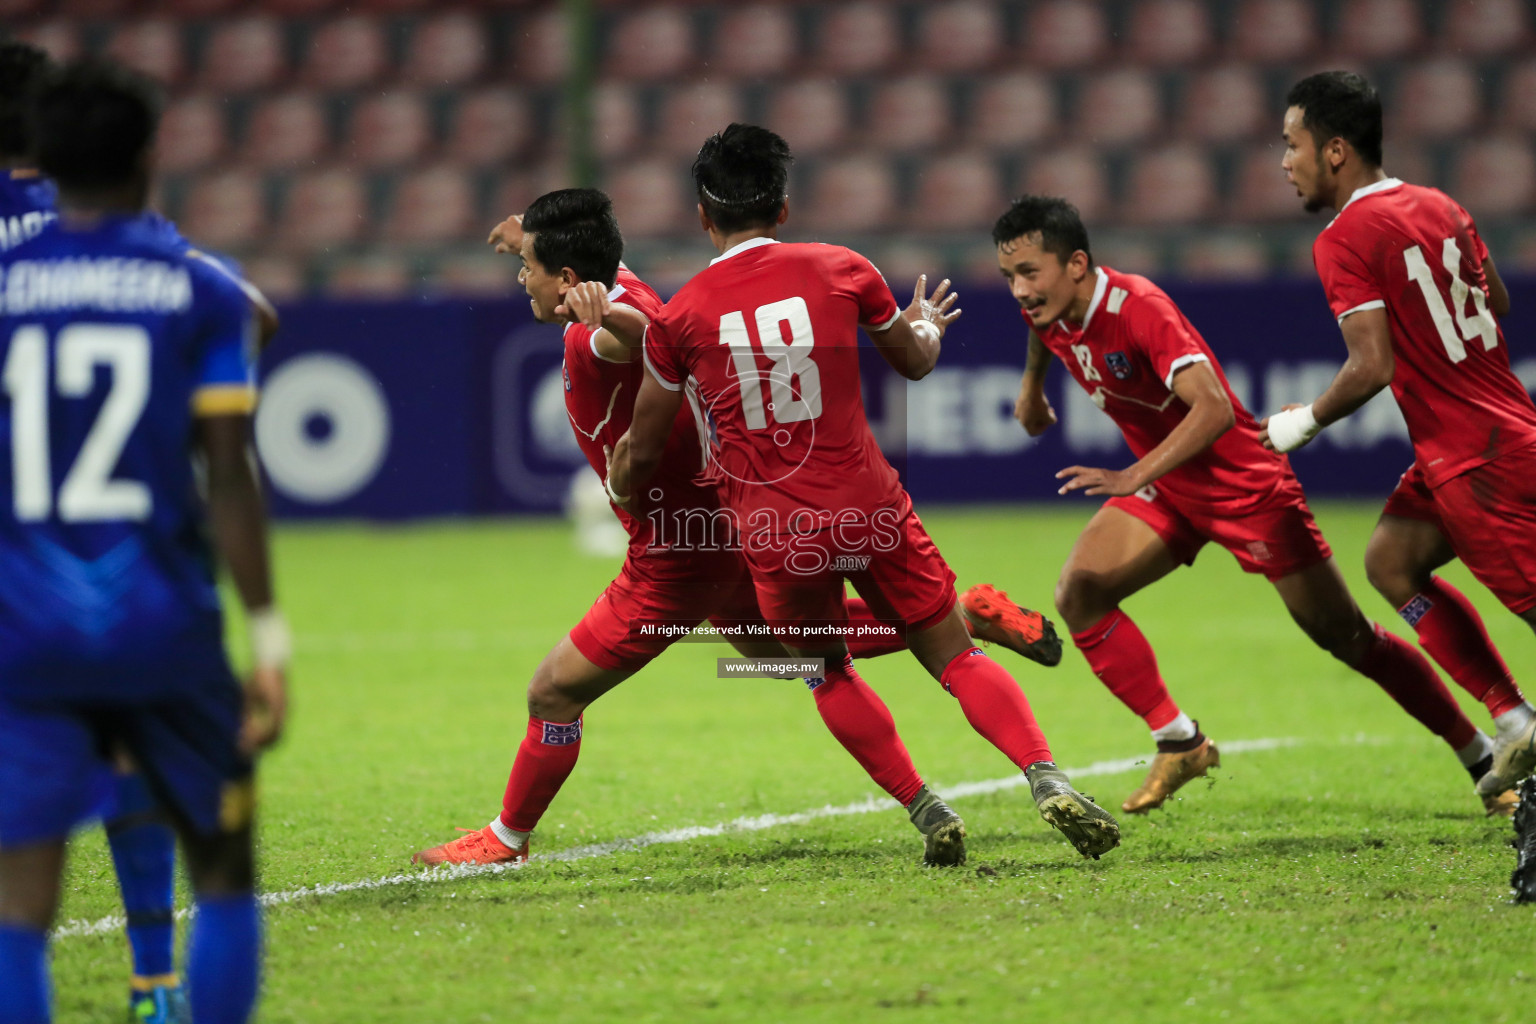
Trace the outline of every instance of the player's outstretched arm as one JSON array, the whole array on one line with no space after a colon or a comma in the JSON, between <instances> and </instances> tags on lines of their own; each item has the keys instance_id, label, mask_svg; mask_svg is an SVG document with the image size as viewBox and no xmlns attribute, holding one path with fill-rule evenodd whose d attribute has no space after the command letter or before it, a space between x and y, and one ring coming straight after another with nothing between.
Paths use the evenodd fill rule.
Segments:
<instances>
[{"instance_id":1,"label":"player's outstretched arm","mask_svg":"<svg viewBox=\"0 0 1536 1024\"><path fill-rule=\"evenodd\" d=\"M206 457L208 514L214 541L246 609L254 656L253 673L247 687L247 714L240 740L249 754L274 744L280 737L287 712L286 671L291 646L286 625L274 602L269 561L266 518L250 446L252 417L243 414L199 417L197 440Z\"/></svg>"},{"instance_id":2,"label":"player's outstretched arm","mask_svg":"<svg viewBox=\"0 0 1536 1024\"><path fill-rule=\"evenodd\" d=\"M1340 323L1349 356L1326 391L1309 405L1288 407L1261 422L1260 440L1268 448L1284 453L1301 447L1324 427L1351 414L1391 383L1395 368L1389 322L1385 309L1375 308L1350 314Z\"/></svg>"},{"instance_id":3,"label":"player's outstretched arm","mask_svg":"<svg viewBox=\"0 0 1536 1024\"><path fill-rule=\"evenodd\" d=\"M1052 358L1051 353L1032 329L1029 333L1028 351L1026 365L1014 411L1015 418L1031 437L1038 436L1057 423L1057 417L1044 391L1045 380Z\"/></svg>"},{"instance_id":4,"label":"player's outstretched arm","mask_svg":"<svg viewBox=\"0 0 1536 1024\"><path fill-rule=\"evenodd\" d=\"M634 405L630 429L617 447L611 458L607 483L610 498L621 506L627 504L636 492L648 482L659 466L672 427L683 400L682 388L672 389L659 382L648 366Z\"/></svg>"},{"instance_id":5,"label":"player's outstretched arm","mask_svg":"<svg viewBox=\"0 0 1536 1024\"><path fill-rule=\"evenodd\" d=\"M950 283L948 279L943 280L930 299L927 295L925 275L921 275L916 285L912 302L903 314L882 330L869 329L870 336L878 351L896 371L909 380L920 380L935 368L940 353L942 337L950 324L961 315L961 309L953 308L959 293L948 293Z\"/></svg>"}]
</instances>

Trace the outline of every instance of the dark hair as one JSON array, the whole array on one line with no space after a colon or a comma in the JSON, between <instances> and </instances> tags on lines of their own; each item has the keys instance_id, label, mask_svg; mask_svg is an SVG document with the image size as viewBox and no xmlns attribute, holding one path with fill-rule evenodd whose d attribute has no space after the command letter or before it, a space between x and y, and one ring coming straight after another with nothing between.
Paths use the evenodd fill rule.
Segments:
<instances>
[{"instance_id":1,"label":"dark hair","mask_svg":"<svg viewBox=\"0 0 1536 1024\"><path fill-rule=\"evenodd\" d=\"M129 184L144 170L143 158L154 137L160 113L160 92L147 78L111 62L90 58L74 62L47 76L37 90L31 111L30 129L37 168L66 191L92 191Z\"/></svg>"},{"instance_id":2,"label":"dark hair","mask_svg":"<svg viewBox=\"0 0 1536 1024\"><path fill-rule=\"evenodd\" d=\"M999 245L1024 236L1040 235L1040 248L1055 255L1065 264L1076 250L1084 252L1092 264L1092 256L1087 233L1077 209L1063 198L1027 195L1014 200L1008 211L995 222L992 232L993 243Z\"/></svg>"},{"instance_id":3,"label":"dark hair","mask_svg":"<svg viewBox=\"0 0 1536 1024\"><path fill-rule=\"evenodd\" d=\"M1319 147L1334 137L1342 138L1350 144L1364 161L1377 168L1382 164L1383 121L1381 101L1376 91L1361 75L1346 71L1330 71L1312 75L1293 86L1287 96L1287 106L1299 107L1303 115L1303 124Z\"/></svg>"},{"instance_id":4,"label":"dark hair","mask_svg":"<svg viewBox=\"0 0 1536 1024\"><path fill-rule=\"evenodd\" d=\"M732 123L724 131L711 136L700 149L692 168L692 176L699 199L710 219L720 231L728 233L776 223L787 194L788 168L793 159L788 145L782 137L767 129L755 125Z\"/></svg>"},{"instance_id":5,"label":"dark hair","mask_svg":"<svg viewBox=\"0 0 1536 1024\"><path fill-rule=\"evenodd\" d=\"M27 128L27 108L32 91L52 65L50 57L41 49L23 42L7 40L0 42L0 157L14 159L27 156L31 147Z\"/></svg>"},{"instance_id":6,"label":"dark hair","mask_svg":"<svg viewBox=\"0 0 1536 1024\"><path fill-rule=\"evenodd\" d=\"M623 239L608 196L595 188L571 188L551 192L537 198L526 210L522 223L524 231L533 234L533 255L546 269L557 272L568 266L583 280L599 281L611 287L615 282L618 267L623 255Z\"/></svg>"}]
</instances>

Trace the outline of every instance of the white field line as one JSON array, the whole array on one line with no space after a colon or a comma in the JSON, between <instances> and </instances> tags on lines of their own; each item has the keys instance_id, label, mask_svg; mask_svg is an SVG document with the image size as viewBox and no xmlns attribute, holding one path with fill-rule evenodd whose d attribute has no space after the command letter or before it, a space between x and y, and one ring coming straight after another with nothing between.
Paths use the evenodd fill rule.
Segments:
<instances>
[{"instance_id":1,"label":"white field line","mask_svg":"<svg viewBox=\"0 0 1536 1024\"><path fill-rule=\"evenodd\" d=\"M686 843L696 839L763 830L826 818L892 811L891 799L871 796L863 800L838 806L829 805L794 813L740 817L721 824L678 828L531 855L530 863L581 861L664 844ZM261 893L260 904L271 907L299 900L407 885L445 882L522 870L524 864L496 864L492 865L447 865L370 879L308 886L288 891ZM1028 785L1022 772L1002 778L935 787L942 797L953 799L1001 792ZM115 932L125 926L122 915L111 915L94 921L70 920L54 930L52 938L58 940ZM1119 774L1146 764L1147 756L1143 755L1097 762L1066 771L1073 780ZM1223 754L1268 751L1301 745L1309 741L1298 738L1284 737L1222 742ZM1341 744L1371 744L1385 741L1362 735L1340 739ZM192 908L181 908L175 915L179 921L191 916Z\"/></svg>"}]
</instances>

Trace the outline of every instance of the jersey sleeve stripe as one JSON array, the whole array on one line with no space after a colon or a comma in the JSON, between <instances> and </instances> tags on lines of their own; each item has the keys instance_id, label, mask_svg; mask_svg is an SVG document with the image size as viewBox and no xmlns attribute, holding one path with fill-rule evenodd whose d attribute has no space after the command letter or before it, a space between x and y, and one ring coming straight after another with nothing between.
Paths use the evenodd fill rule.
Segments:
<instances>
[{"instance_id":1,"label":"jersey sleeve stripe","mask_svg":"<svg viewBox=\"0 0 1536 1024\"><path fill-rule=\"evenodd\" d=\"M1177 372L1187 366L1202 362L1208 362L1208 357L1201 353L1194 353L1181 356L1171 364L1164 382L1167 387L1172 391L1172 381Z\"/></svg>"},{"instance_id":2,"label":"jersey sleeve stripe","mask_svg":"<svg viewBox=\"0 0 1536 1024\"><path fill-rule=\"evenodd\" d=\"M898 308L896 312L884 323L877 325L864 325L866 329L878 332L882 332L889 329L903 314L902 310Z\"/></svg>"},{"instance_id":3,"label":"jersey sleeve stripe","mask_svg":"<svg viewBox=\"0 0 1536 1024\"><path fill-rule=\"evenodd\" d=\"M645 366L652 377L665 388L674 392L682 390L683 384L679 382L675 383L667 379L659 372L650 359L648 349L642 349Z\"/></svg>"},{"instance_id":4,"label":"jersey sleeve stripe","mask_svg":"<svg viewBox=\"0 0 1536 1024\"><path fill-rule=\"evenodd\" d=\"M192 410L196 416L208 416L250 414L255 410L257 403L257 389L242 385L213 385L197 389L192 398Z\"/></svg>"},{"instance_id":5,"label":"jersey sleeve stripe","mask_svg":"<svg viewBox=\"0 0 1536 1024\"><path fill-rule=\"evenodd\" d=\"M597 340L598 331L594 331L589 336L589 346L592 353L596 358L604 362L623 364L629 360L617 360L611 359L603 355L599 350Z\"/></svg>"},{"instance_id":6,"label":"jersey sleeve stripe","mask_svg":"<svg viewBox=\"0 0 1536 1024\"><path fill-rule=\"evenodd\" d=\"M1341 323L1346 318L1355 313L1379 308L1385 309L1385 301L1378 299L1365 302L1350 308L1341 313L1337 317L1337 321Z\"/></svg>"}]
</instances>

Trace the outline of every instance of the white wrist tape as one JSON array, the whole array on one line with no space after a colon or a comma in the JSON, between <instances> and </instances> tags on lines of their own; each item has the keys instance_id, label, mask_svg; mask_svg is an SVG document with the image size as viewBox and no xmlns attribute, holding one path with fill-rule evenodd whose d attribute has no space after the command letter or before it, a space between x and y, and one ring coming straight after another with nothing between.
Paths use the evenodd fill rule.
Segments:
<instances>
[{"instance_id":1,"label":"white wrist tape","mask_svg":"<svg viewBox=\"0 0 1536 1024\"><path fill-rule=\"evenodd\" d=\"M1315 418L1310 404L1300 408L1276 413L1269 418L1268 431L1271 442L1277 452L1287 452L1298 448L1314 437L1322 428Z\"/></svg>"},{"instance_id":2,"label":"white wrist tape","mask_svg":"<svg viewBox=\"0 0 1536 1024\"><path fill-rule=\"evenodd\" d=\"M247 624L255 666L265 668L285 668L291 659L292 649L292 637L284 615L276 607L269 607L248 613Z\"/></svg>"},{"instance_id":3,"label":"white wrist tape","mask_svg":"<svg viewBox=\"0 0 1536 1024\"><path fill-rule=\"evenodd\" d=\"M920 319L912 323L912 330L930 344L940 343L941 335L937 325L926 319Z\"/></svg>"},{"instance_id":4,"label":"white wrist tape","mask_svg":"<svg viewBox=\"0 0 1536 1024\"><path fill-rule=\"evenodd\" d=\"M612 486L610 478L605 477L603 481L604 490L609 498L615 505L624 506L628 504L630 500L630 496L622 496L616 493Z\"/></svg>"}]
</instances>

